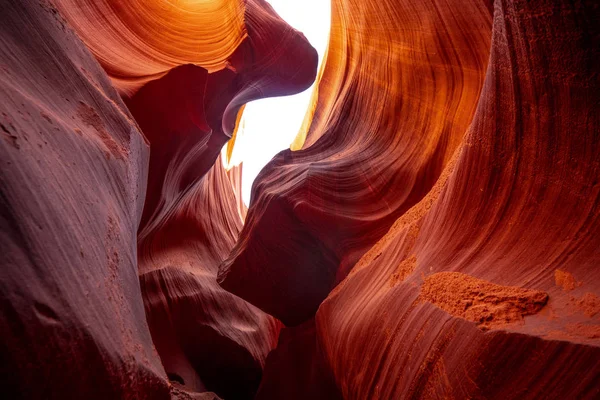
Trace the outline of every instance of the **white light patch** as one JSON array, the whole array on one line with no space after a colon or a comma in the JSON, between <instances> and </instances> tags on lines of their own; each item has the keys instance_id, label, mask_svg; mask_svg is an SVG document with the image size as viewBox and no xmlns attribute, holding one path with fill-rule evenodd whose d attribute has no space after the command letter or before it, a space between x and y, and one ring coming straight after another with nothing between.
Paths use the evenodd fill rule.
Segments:
<instances>
[{"instance_id":1,"label":"white light patch","mask_svg":"<svg viewBox=\"0 0 600 400\"><path fill-rule=\"evenodd\" d=\"M262 99L246 104L238 130L243 130L234 149L233 163L238 164L243 161L242 176L242 197L245 204L249 206L252 183L262 168L280 151L289 148L299 131L308 108L314 85L297 95ZM329 39L331 12L330 0L305 0L301 1L281 0L267 0L278 14L291 26L304 34L307 39L318 52L319 60L319 68L324 56Z\"/></svg>"}]
</instances>

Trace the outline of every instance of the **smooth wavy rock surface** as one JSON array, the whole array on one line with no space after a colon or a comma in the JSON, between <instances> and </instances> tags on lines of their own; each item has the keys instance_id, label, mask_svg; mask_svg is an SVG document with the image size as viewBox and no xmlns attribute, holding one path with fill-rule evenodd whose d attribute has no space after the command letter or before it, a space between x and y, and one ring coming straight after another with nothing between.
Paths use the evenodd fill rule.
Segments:
<instances>
[{"instance_id":1,"label":"smooth wavy rock surface","mask_svg":"<svg viewBox=\"0 0 600 400\"><path fill-rule=\"evenodd\" d=\"M258 176L253 187L251 206L239 241L221 268L220 277L223 287L256 305L289 325L296 325L310 318L335 284L344 277L364 252L378 240L398 217L422 198L432 186L460 142L472 119L483 81L489 55L491 14L480 0L461 2L460 10L445 0L379 2L342 0L332 2L332 30L325 70L320 80L318 103L304 150L282 152L271 161Z\"/></svg>"},{"instance_id":2,"label":"smooth wavy rock surface","mask_svg":"<svg viewBox=\"0 0 600 400\"><path fill-rule=\"evenodd\" d=\"M184 383L186 388L200 392L210 389L224 398L251 398L259 385L266 355L275 346L280 324L260 310L221 288L216 281L218 266L233 246L242 225L236 205L232 186L219 159L191 192L184 195L178 205L178 212L162 224L160 229L140 251L140 280L144 302L153 339L168 374L172 380Z\"/></svg>"},{"instance_id":3,"label":"smooth wavy rock surface","mask_svg":"<svg viewBox=\"0 0 600 400\"><path fill-rule=\"evenodd\" d=\"M600 293L600 185L600 151L598 105L599 84L597 66L600 59L597 5L588 2L559 3L543 0L531 2L504 0L495 2L492 45L488 70L475 116L456 157L426 197L397 220L386 236L373 247L320 307L316 317L316 337L344 399L437 398L597 398L600 394L600 321L595 300Z\"/></svg>"},{"instance_id":4,"label":"smooth wavy rock surface","mask_svg":"<svg viewBox=\"0 0 600 400\"><path fill-rule=\"evenodd\" d=\"M229 67L228 60L246 36L244 20L244 2L237 0L213 0L209 1L187 0L174 1L146 0L123 1L117 0L53 0L57 7L105 69L116 87L123 93L131 94L148 81L159 78L171 69L181 64L195 64L213 72Z\"/></svg>"},{"instance_id":5,"label":"smooth wavy rock surface","mask_svg":"<svg viewBox=\"0 0 600 400\"><path fill-rule=\"evenodd\" d=\"M317 53L303 36L284 23L266 3L256 1L247 3L245 19L248 36L229 60L230 68L212 73L199 66L186 64L174 68L161 78L148 83L127 100L128 106L150 143L151 150L147 197L138 237L140 279L149 323L155 344L169 376L196 391L210 390L225 398L250 398L259 386L266 356L276 343L280 325L274 318L217 285L218 267L227 256L238 237L246 210L241 205L240 188L233 172L228 176L218 155L233 131L239 108L248 101L265 96L291 94L309 87L316 75ZM292 53L284 52L287 48L295 49Z\"/></svg>"},{"instance_id":6,"label":"smooth wavy rock surface","mask_svg":"<svg viewBox=\"0 0 600 400\"><path fill-rule=\"evenodd\" d=\"M303 35L286 24L264 0L53 0L4 1L0 15L0 369L3 397L14 399L382 399L599 399L600 395L600 6L595 0L333 0L330 42L324 64L317 74L317 54ZM226 171L220 153L229 161L236 143L236 130L244 104L258 98L293 94L308 88L316 77L318 86L302 127L291 148L275 156L255 181L249 210L241 200L242 165Z\"/></svg>"},{"instance_id":7,"label":"smooth wavy rock surface","mask_svg":"<svg viewBox=\"0 0 600 400\"><path fill-rule=\"evenodd\" d=\"M136 232L143 206L149 149L134 121L104 72L79 39L68 28L56 10L44 2L25 1L3 2L0 14L0 165L0 285L1 311L0 316L2 397L13 399L112 399L121 398L170 399L166 374L153 346L144 311L137 271Z\"/></svg>"}]
</instances>

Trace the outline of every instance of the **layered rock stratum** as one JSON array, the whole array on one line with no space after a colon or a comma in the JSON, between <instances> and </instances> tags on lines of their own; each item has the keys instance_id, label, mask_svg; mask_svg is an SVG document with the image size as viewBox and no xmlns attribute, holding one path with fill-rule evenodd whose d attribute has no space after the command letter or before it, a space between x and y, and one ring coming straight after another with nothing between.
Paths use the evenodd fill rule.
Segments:
<instances>
[{"instance_id":1,"label":"layered rock stratum","mask_svg":"<svg viewBox=\"0 0 600 400\"><path fill-rule=\"evenodd\" d=\"M302 34L287 25L264 0L161 1L157 0L20 0L3 2L0 14L0 338L0 360L3 398L22 399L594 399L600 396L600 6L594 0L333 0L330 40L323 65L317 72L317 53ZM226 170L221 158L231 156L243 105L259 98L300 93L316 81L311 104L296 140L264 168L254 183L249 208L241 200L242 165Z\"/></svg>"}]
</instances>

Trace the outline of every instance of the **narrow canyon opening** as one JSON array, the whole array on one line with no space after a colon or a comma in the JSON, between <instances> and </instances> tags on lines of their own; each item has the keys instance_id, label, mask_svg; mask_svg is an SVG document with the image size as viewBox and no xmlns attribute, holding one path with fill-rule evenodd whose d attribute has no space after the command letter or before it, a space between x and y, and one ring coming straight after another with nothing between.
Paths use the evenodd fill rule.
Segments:
<instances>
[{"instance_id":1,"label":"narrow canyon opening","mask_svg":"<svg viewBox=\"0 0 600 400\"><path fill-rule=\"evenodd\" d=\"M262 168L280 151L290 147L297 136L305 118L308 111L315 86L315 83L307 89L299 93L283 97L276 97L259 99L246 104L238 126L236 141L231 158L227 160L227 146L222 151L222 160L227 170L243 163L241 178L242 199L245 205L249 207L251 190L254 180ZM316 50L319 58L317 71L322 67L329 39L331 16L331 3L327 0L308 0L300 2L295 2L287 0L267 0L273 9L293 28L301 32Z\"/></svg>"}]
</instances>

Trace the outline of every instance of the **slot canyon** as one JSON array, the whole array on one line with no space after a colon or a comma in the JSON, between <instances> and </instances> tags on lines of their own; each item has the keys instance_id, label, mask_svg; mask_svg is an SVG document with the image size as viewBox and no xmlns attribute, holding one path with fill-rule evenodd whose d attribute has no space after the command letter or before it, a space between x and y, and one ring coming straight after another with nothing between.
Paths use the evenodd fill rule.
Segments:
<instances>
[{"instance_id":1,"label":"slot canyon","mask_svg":"<svg viewBox=\"0 0 600 400\"><path fill-rule=\"evenodd\" d=\"M267 0L0 0L0 397L6 399L290 400L443 399L600 399L600 3L596 0L331 0L327 44L319 52L304 33L289 24ZM246 104L302 93L309 98L290 144L270 159L252 182L244 172L243 154L260 153L270 139L255 139L243 130ZM285 115L267 111L261 122L277 135ZM315 17L322 14L306 2L288 0ZM251 185L247 202L242 185Z\"/></svg>"}]
</instances>

